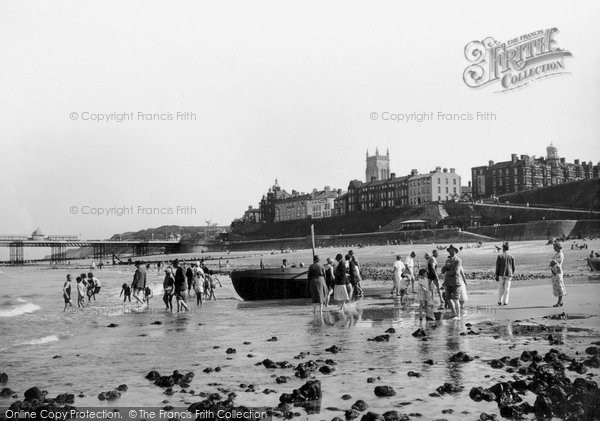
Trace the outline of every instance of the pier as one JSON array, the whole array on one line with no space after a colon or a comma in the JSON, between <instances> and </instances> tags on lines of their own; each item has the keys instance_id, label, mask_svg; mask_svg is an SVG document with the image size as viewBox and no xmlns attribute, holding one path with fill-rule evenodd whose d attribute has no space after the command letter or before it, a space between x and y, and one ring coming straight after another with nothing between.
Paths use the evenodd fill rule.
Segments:
<instances>
[{"instance_id":1,"label":"pier","mask_svg":"<svg viewBox=\"0 0 600 421\"><path fill-rule=\"evenodd\" d=\"M58 263L68 260L66 252L68 248L72 248L89 247L93 248L93 259L101 261L107 257L107 248L130 249L134 256L148 255L150 249L163 249L165 253L175 253L179 251L181 247L181 240L83 240L74 235L52 235L44 236L38 229L30 236L22 235L0 235L0 247L9 247L9 263L13 265L21 265L25 263L24 252L24 248L35 247L43 247L50 248L50 263Z\"/></svg>"}]
</instances>

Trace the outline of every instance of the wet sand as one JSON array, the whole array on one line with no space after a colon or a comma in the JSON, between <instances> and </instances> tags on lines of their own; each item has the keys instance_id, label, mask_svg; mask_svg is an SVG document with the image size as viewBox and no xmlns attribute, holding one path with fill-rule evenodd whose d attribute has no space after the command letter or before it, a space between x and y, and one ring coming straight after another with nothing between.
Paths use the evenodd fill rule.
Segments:
<instances>
[{"instance_id":1,"label":"wet sand","mask_svg":"<svg viewBox=\"0 0 600 421\"><path fill-rule=\"evenodd\" d=\"M327 310L322 320L313 318L311 306L306 301L276 302L239 302L227 276L221 277L224 287L216 291L220 300L183 315L167 315L159 313L112 316L93 314L93 308L114 306L120 283L131 278L129 269L121 267L99 272L105 288L96 306L83 312L64 315L55 312L44 314L43 301L38 312L21 316L18 326L51 323L43 331L66 324L68 336L44 344L16 345L2 351L0 371L8 373L8 382L0 386L15 390L16 397L0 397L0 407L23 400L25 391L36 385L53 398L62 393L73 393L75 407L99 406L108 408L139 405L185 407L200 402L215 404L278 407L281 399L290 401L290 394L310 381L319 381L322 394L317 406L306 409L288 403L275 410L276 415L312 419L361 418L368 412L382 414L396 411L412 419L480 419L481 413L500 415L498 402L475 399L469 395L475 388L498 390L498 384L523 380L532 388L517 391L519 398L533 406L543 393L533 381L542 372L528 371L531 361L513 360L527 351L539 351L540 365L555 364L553 350L575 360L562 360L564 377L596 380L599 371L589 352L600 339L599 301L600 284L588 282L579 251L565 250L567 295L564 308L552 308L555 301L549 277L544 277L546 261L552 257L551 248L538 242L513 244L519 272L532 276L513 282L510 305L498 307L494 280L477 278L469 284L469 302L462 321L442 320L434 324L419 320L414 301L404 306L390 296L391 280L365 280L366 297L341 314L335 307ZM362 264L384 270L398 252L406 256L414 247L410 246L353 248ZM260 263L277 265L281 258L309 262L310 250L282 254L231 254L230 266L245 267ZM460 251L468 271L490 272L496 255L491 245ZM144 378L152 369L169 378L173 370L196 374L186 382L163 388ZM115 389L121 383L129 386L116 400L98 400L99 393ZM396 394L387 398L376 396L375 387L388 385ZM502 407L521 405L511 393L502 396L516 401ZM57 270L44 270L39 277L54 276ZM412 336L417 329L423 329L425 336ZM154 298L154 307L160 309L160 297ZM157 285L161 278L155 273L151 279ZM564 312L567 318L548 319ZM333 346L340 350L336 353L325 351ZM431 249L414 249L418 254ZM9 327L8 336L17 336ZM330 250L318 250L322 256Z\"/></svg>"}]
</instances>

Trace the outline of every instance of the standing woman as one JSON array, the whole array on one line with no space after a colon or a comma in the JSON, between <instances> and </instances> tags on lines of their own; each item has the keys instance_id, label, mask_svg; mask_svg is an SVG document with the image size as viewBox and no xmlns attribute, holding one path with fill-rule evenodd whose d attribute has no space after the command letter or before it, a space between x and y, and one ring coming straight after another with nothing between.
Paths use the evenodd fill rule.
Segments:
<instances>
[{"instance_id":1,"label":"standing woman","mask_svg":"<svg viewBox=\"0 0 600 421\"><path fill-rule=\"evenodd\" d=\"M566 289L564 284L563 275L563 270L564 254L562 250L562 245L558 242L554 242L553 246L555 253L552 261L556 263L554 264L551 263L552 279L553 289L554 296L558 297L558 302L552 307L559 307L563 306L563 298L566 294Z\"/></svg>"},{"instance_id":2,"label":"standing woman","mask_svg":"<svg viewBox=\"0 0 600 421\"><path fill-rule=\"evenodd\" d=\"M329 303L330 297L333 293L335 279L334 268L334 263L332 258L327 258L327 262L324 267L325 271L325 281L328 291L327 300L326 298L325 306L328 307Z\"/></svg>"},{"instance_id":3,"label":"standing woman","mask_svg":"<svg viewBox=\"0 0 600 421\"><path fill-rule=\"evenodd\" d=\"M327 302L328 290L325 280L326 275L324 266L320 262L319 256L315 255L313 259L313 263L308 270L308 282L307 287L310 291L313 305L313 315L316 316L318 307L319 310L319 314L322 314L322 305Z\"/></svg>"},{"instance_id":4,"label":"standing woman","mask_svg":"<svg viewBox=\"0 0 600 421\"><path fill-rule=\"evenodd\" d=\"M337 262L337 266L335 267L334 274L335 278L334 283L334 298L340 305L340 310L344 310L345 304L350 300L352 288L348 279L345 263L344 263L342 254L337 254L335 259ZM348 289L350 289L350 294L348 293Z\"/></svg>"}]
</instances>

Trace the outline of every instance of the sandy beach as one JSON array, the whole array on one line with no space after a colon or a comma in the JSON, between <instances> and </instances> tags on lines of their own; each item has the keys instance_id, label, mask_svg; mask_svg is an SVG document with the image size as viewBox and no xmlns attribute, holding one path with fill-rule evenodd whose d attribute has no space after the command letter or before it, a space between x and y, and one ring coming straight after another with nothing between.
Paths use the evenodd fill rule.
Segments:
<instances>
[{"instance_id":1,"label":"sandy beach","mask_svg":"<svg viewBox=\"0 0 600 421\"><path fill-rule=\"evenodd\" d=\"M533 418L542 412L543 399L559 381L574 406L589 412L589 400L599 392L594 382L599 372L597 352L600 335L599 304L600 284L588 280L583 250L571 250L565 242L565 281L568 294L563 308L556 308L546 264L552 256L552 248L539 241L511 244L518 265L509 306L497 306L496 282L491 277L497 252L492 243L478 248L464 244L458 245L469 279L469 301L461 320L420 321L414 299L403 305L391 296L391 263L397 253L405 256L414 250L419 257L434 246L413 245L353 248L364 268L366 296L341 313L334 305L314 319L310 304L299 299L285 302L242 302L233 289L226 271L238 268L278 265L283 257L291 263L308 262L312 251L207 255L153 256L147 260L210 257L207 264L217 270L220 256L223 287L217 290L218 299L184 314L164 314L160 300L162 280L156 270L149 271L149 283L156 294L149 311L136 314L134 305L121 305L120 285L131 280L133 269L126 266L109 267L96 273L103 283L103 291L89 308L62 313L59 292L66 272L79 273L80 269L34 267L2 268L0 275L5 286L0 324L5 341L2 347L0 371L6 374L0 406L6 408L64 407L111 409L133 407L188 409L261 408L277 417L304 419L492 419L506 414ZM44 289L27 294L23 287L34 279L44 283ZM564 419L555 403L545 409ZM325 257L338 250L320 249L316 252ZM600 241L589 242L589 250L600 249ZM545 387L538 385L540 376L545 376Z\"/></svg>"}]
</instances>

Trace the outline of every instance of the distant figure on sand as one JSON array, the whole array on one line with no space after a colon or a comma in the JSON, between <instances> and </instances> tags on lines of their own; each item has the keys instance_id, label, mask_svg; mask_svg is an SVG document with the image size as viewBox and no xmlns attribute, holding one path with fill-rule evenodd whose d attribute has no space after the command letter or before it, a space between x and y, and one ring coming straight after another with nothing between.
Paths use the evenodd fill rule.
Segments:
<instances>
[{"instance_id":1,"label":"distant figure on sand","mask_svg":"<svg viewBox=\"0 0 600 421\"><path fill-rule=\"evenodd\" d=\"M396 260L393 265L393 287L391 291L391 295L399 296L400 294L401 282L402 274L405 268L405 266L400 255L396 255Z\"/></svg>"},{"instance_id":2,"label":"distant figure on sand","mask_svg":"<svg viewBox=\"0 0 600 421\"><path fill-rule=\"evenodd\" d=\"M165 277L163 283L163 288L164 292L163 297L163 301L166 306L166 311L172 311L172 300L174 293L175 282L174 279L171 268L167 268L165 271Z\"/></svg>"},{"instance_id":3,"label":"distant figure on sand","mask_svg":"<svg viewBox=\"0 0 600 421\"><path fill-rule=\"evenodd\" d=\"M498 282L498 305L508 305L512 277L515 271L515 262L513 256L508 252L510 243L506 242L502 246L502 253L498 255L496 262L496 270L495 274L496 282Z\"/></svg>"},{"instance_id":4,"label":"distant figure on sand","mask_svg":"<svg viewBox=\"0 0 600 421\"><path fill-rule=\"evenodd\" d=\"M553 292L554 296L558 297L558 302L552 306L555 307L563 307L563 298L566 294L566 290L563 277L563 269L564 255L562 249L562 245L558 242L554 242L553 246L555 254L550 264L552 276Z\"/></svg>"},{"instance_id":5,"label":"distant figure on sand","mask_svg":"<svg viewBox=\"0 0 600 421\"><path fill-rule=\"evenodd\" d=\"M78 300L78 308L84 308L85 306L86 287L81 277L77 277L76 280L77 284Z\"/></svg>"},{"instance_id":6,"label":"distant figure on sand","mask_svg":"<svg viewBox=\"0 0 600 421\"><path fill-rule=\"evenodd\" d=\"M334 294L334 298L340 305L340 310L343 311L345 307L345 304L349 301L352 294L352 287L350 283L348 278L346 266L342 254L337 254L336 257L337 265L334 270L335 278Z\"/></svg>"},{"instance_id":7,"label":"distant figure on sand","mask_svg":"<svg viewBox=\"0 0 600 421\"><path fill-rule=\"evenodd\" d=\"M124 298L123 302L125 303L128 299L130 303L131 301L131 290L130 286L125 283L122 284L122 289L119 296L120 298L122 294Z\"/></svg>"},{"instance_id":8,"label":"distant figure on sand","mask_svg":"<svg viewBox=\"0 0 600 421\"><path fill-rule=\"evenodd\" d=\"M324 266L320 262L319 256L315 255L313 259L313 263L308 270L308 276L307 289L309 289L313 305L313 315L317 316L317 309L321 315L322 313L322 305L327 302L328 290L325 280L326 275Z\"/></svg>"},{"instance_id":9,"label":"distant figure on sand","mask_svg":"<svg viewBox=\"0 0 600 421\"><path fill-rule=\"evenodd\" d=\"M131 286L133 292L133 296L137 301L137 303L142 304L144 303L143 295L146 284L146 272L142 265L141 265L139 261L135 263L136 269ZM142 298L139 296L142 295Z\"/></svg>"},{"instance_id":10,"label":"distant figure on sand","mask_svg":"<svg viewBox=\"0 0 600 421\"><path fill-rule=\"evenodd\" d=\"M64 282L63 289L63 297L65 306L64 307L63 311L66 311L67 306L71 306L72 308L71 291L71 283L72 279L70 274L67 274L65 284Z\"/></svg>"},{"instance_id":11,"label":"distant figure on sand","mask_svg":"<svg viewBox=\"0 0 600 421\"><path fill-rule=\"evenodd\" d=\"M183 310L187 311L188 309L186 302L187 282L184 273L183 268L179 266L179 260L175 259L173 262L173 266L175 269L175 294L177 302L177 310L178 312Z\"/></svg>"}]
</instances>

